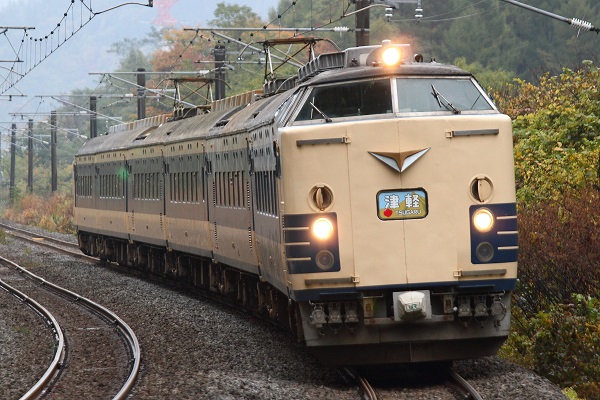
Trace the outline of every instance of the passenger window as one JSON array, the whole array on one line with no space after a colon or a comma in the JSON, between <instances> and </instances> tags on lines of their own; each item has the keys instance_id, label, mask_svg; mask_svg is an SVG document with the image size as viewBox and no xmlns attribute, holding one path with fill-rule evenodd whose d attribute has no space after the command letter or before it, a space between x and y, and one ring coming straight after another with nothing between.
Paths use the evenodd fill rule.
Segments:
<instances>
[{"instance_id":1,"label":"passenger window","mask_svg":"<svg viewBox=\"0 0 600 400\"><path fill-rule=\"evenodd\" d=\"M296 121L315 120L366 115L393 113L390 82L389 79L380 79L331 85L318 87L313 88L296 118Z\"/></svg>"},{"instance_id":2,"label":"passenger window","mask_svg":"<svg viewBox=\"0 0 600 400\"><path fill-rule=\"evenodd\" d=\"M475 110L493 110L493 106L488 102L487 97L474 83L471 79L465 78L408 78L397 78L398 104L399 112L436 112L440 111L451 112L459 112Z\"/></svg>"}]
</instances>

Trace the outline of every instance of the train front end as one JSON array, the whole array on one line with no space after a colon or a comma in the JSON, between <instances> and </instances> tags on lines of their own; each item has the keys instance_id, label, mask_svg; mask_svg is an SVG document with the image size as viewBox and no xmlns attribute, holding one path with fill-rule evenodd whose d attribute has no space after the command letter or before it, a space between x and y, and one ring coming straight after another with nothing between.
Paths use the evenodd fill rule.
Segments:
<instances>
[{"instance_id":1,"label":"train front end","mask_svg":"<svg viewBox=\"0 0 600 400\"><path fill-rule=\"evenodd\" d=\"M343 365L438 361L478 357L495 354L508 335L510 322L510 297L516 283L518 250L511 120L500 113L471 75L455 67L435 63L409 62L404 55L386 64L386 52L390 47L399 53L411 54L407 46L386 45L352 49L315 62L331 70L306 81L296 96L296 106L281 131L283 246L289 293L299 306L305 342L324 363Z\"/></svg>"}]
</instances>

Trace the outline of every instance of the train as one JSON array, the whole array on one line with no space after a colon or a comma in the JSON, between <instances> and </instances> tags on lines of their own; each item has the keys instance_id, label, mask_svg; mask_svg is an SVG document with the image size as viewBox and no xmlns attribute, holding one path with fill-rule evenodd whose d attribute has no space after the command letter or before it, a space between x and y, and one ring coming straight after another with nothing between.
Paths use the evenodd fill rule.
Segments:
<instances>
[{"instance_id":1,"label":"train","mask_svg":"<svg viewBox=\"0 0 600 400\"><path fill-rule=\"evenodd\" d=\"M210 106L194 107L113 127L109 133L87 140L74 159L74 214L79 244L82 253L152 275L173 279L193 288L219 295L239 307L263 314L283 325L324 364L343 366L378 365L449 361L495 355L509 334L511 315L511 296L517 281L518 236L511 118L501 113L472 74L452 65L424 60L408 44L382 43L315 55L294 77L266 83L262 89L211 102Z\"/></svg>"}]
</instances>

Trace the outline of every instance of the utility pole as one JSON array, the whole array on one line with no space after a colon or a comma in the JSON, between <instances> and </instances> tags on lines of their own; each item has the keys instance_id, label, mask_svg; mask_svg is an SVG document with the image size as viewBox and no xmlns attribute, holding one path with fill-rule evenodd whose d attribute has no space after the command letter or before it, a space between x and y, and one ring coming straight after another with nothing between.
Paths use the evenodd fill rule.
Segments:
<instances>
[{"instance_id":1,"label":"utility pole","mask_svg":"<svg viewBox=\"0 0 600 400\"><path fill-rule=\"evenodd\" d=\"M93 138L97 137L97 117L96 113L97 109L97 97L95 96L90 96L90 133L89 138Z\"/></svg>"},{"instance_id":2,"label":"utility pole","mask_svg":"<svg viewBox=\"0 0 600 400\"><path fill-rule=\"evenodd\" d=\"M15 159L16 153L15 155L16 149L16 132L17 128L15 122L11 126L11 149L10 176L9 188L10 196L10 204L13 205L15 198Z\"/></svg>"},{"instance_id":3,"label":"utility pole","mask_svg":"<svg viewBox=\"0 0 600 400\"><path fill-rule=\"evenodd\" d=\"M368 8L366 8L370 6L370 0L356 0L355 3L356 10L357 12L355 16L356 26L355 36L356 42L356 46L366 46L370 45L369 28L370 30L370 12ZM366 9L359 12L357 11L364 9Z\"/></svg>"},{"instance_id":4,"label":"utility pole","mask_svg":"<svg viewBox=\"0 0 600 400\"><path fill-rule=\"evenodd\" d=\"M29 193L33 193L33 119L29 119L28 124L28 178L27 185Z\"/></svg>"},{"instance_id":5,"label":"utility pole","mask_svg":"<svg viewBox=\"0 0 600 400\"><path fill-rule=\"evenodd\" d=\"M138 119L140 120L146 118L146 77L144 68L138 68L137 71L138 72L137 77L137 82L138 90L137 88L138 98Z\"/></svg>"},{"instance_id":6,"label":"utility pole","mask_svg":"<svg viewBox=\"0 0 600 400\"><path fill-rule=\"evenodd\" d=\"M214 71L215 79L215 100L220 100L225 98L225 59L226 51L225 46L221 45L216 45L213 50L215 65L215 73Z\"/></svg>"},{"instance_id":7,"label":"utility pole","mask_svg":"<svg viewBox=\"0 0 600 400\"><path fill-rule=\"evenodd\" d=\"M54 193L57 189L57 159L56 155L57 137L57 120L56 111L51 111L50 121L51 127L51 141L50 139L51 147L51 189Z\"/></svg>"}]
</instances>

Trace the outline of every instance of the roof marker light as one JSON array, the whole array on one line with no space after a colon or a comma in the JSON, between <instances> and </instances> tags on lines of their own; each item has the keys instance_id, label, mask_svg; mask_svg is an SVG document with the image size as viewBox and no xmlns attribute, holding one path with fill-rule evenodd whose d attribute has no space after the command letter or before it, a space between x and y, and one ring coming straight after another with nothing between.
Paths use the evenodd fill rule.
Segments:
<instances>
[{"instance_id":1,"label":"roof marker light","mask_svg":"<svg viewBox=\"0 0 600 400\"><path fill-rule=\"evenodd\" d=\"M401 53L399 49L395 47L391 47L384 48L383 52L382 53L382 59L384 63L386 66L390 66L398 64L401 59Z\"/></svg>"}]
</instances>

